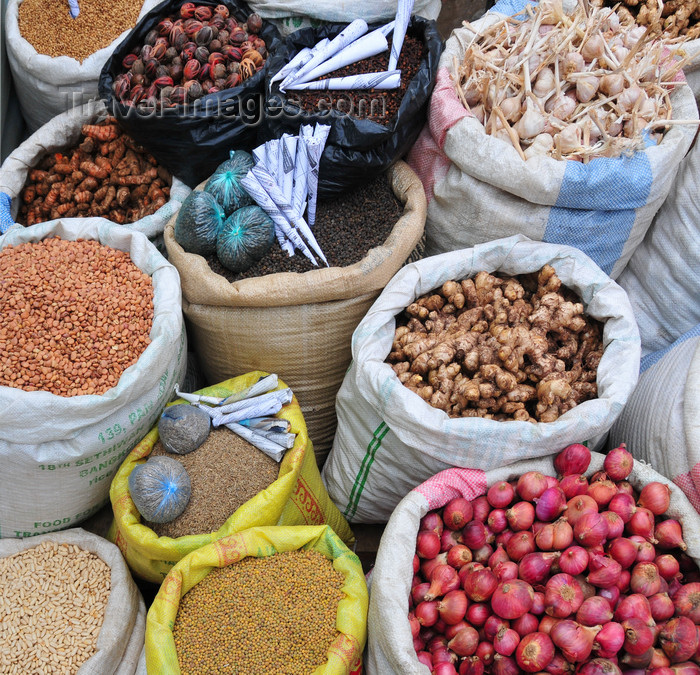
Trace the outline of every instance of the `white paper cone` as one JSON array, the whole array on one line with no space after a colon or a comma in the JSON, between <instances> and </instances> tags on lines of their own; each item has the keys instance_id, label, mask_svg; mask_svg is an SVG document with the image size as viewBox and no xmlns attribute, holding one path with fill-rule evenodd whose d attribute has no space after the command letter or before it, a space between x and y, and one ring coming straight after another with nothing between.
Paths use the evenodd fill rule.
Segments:
<instances>
[{"instance_id":1,"label":"white paper cone","mask_svg":"<svg viewBox=\"0 0 700 675\"><path fill-rule=\"evenodd\" d=\"M251 154L256 162L261 164L266 165L266 143L253 149Z\"/></svg>"},{"instance_id":2,"label":"white paper cone","mask_svg":"<svg viewBox=\"0 0 700 675\"><path fill-rule=\"evenodd\" d=\"M275 182L273 177L260 165L256 165L251 170L275 204L282 212L287 219L294 225L307 241L309 245L319 256L328 267L328 263L314 236L304 218L295 214L290 202L286 202L283 194Z\"/></svg>"},{"instance_id":3,"label":"white paper cone","mask_svg":"<svg viewBox=\"0 0 700 675\"><path fill-rule=\"evenodd\" d=\"M342 77L330 78L323 80L301 83L294 82L288 86L288 90L319 90L323 91L330 90L373 89L394 89L400 87L401 70L394 70L386 72L360 74Z\"/></svg>"},{"instance_id":4,"label":"white paper cone","mask_svg":"<svg viewBox=\"0 0 700 675\"><path fill-rule=\"evenodd\" d=\"M272 441L251 429L236 423L225 424L225 426L244 439L261 451L272 458L277 462L281 461L287 449Z\"/></svg>"},{"instance_id":5,"label":"white paper cone","mask_svg":"<svg viewBox=\"0 0 700 675\"><path fill-rule=\"evenodd\" d=\"M241 184L261 208L268 214L275 224L282 231L289 241L307 257L316 267L318 264L310 250L297 231L277 206L261 184L257 177L253 174L251 169L241 181ZM289 249L281 244L282 248L286 251Z\"/></svg>"},{"instance_id":6,"label":"white paper cone","mask_svg":"<svg viewBox=\"0 0 700 675\"><path fill-rule=\"evenodd\" d=\"M309 169L307 176L308 194L308 202L307 217L310 228L315 224L319 171L320 157L322 153L322 142L320 138L304 138L307 152L307 158Z\"/></svg>"},{"instance_id":7,"label":"white paper cone","mask_svg":"<svg viewBox=\"0 0 700 675\"><path fill-rule=\"evenodd\" d=\"M387 37L391 32L394 28L396 23L396 20L394 20L377 30L381 31L384 36Z\"/></svg>"},{"instance_id":8,"label":"white paper cone","mask_svg":"<svg viewBox=\"0 0 700 675\"><path fill-rule=\"evenodd\" d=\"M277 375L273 373L264 377L248 387L229 396L222 401L220 405L226 405L246 399L260 396L276 389L278 385L278 379Z\"/></svg>"},{"instance_id":9,"label":"white paper cone","mask_svg":"<svg viewBox=\"0 0 700 675\"><path fill-rule=\"evenodd\" d=\"M314 47L314 56L294 74L291 81L294 82L334 55L348 45L356 40L367 32L368 28L367 23L361 19L356 19L345 28L334 38L326 45L322 48ZM285 88L289 87L288 81Z\"/></svg>"},{"instance_id":10,"label":"white paper cone","mask_svg":"<svg viewBox=\"0 0 700 675\"><path fill-rule=\"evenodd\" d=\"M304 63L304 59L308 56L307 60L311 58L312 48L306 47L301 50L286 64L271 78L270 83L271 84L277 81L282 80L291 72L292 72Z\"/></svg>"},{"instance_id":11,"label":"white paper cone","mask_svg":"<svg viewBox=\"0 0 700 675\"><path fill-rule=\"evenodd\" d=\"M293 67L286 72L280 85L280 89L284 90L285 85L289 82L291 82L298 71L312 59L315 53L314 50L322 49L331 42L329 38L325 38L311 48L304 48L294 57L290 63L294 62L299 54L303 54L303 56L295 63Z\"/></svg>"},{"instance_id":12,"label":"white paper cone","mask_svg":"<svg viewBox=\"0 0 700 675\"><path fill-rule=\"evenodd\" d=\"M297 215L303 216L308 193L308 179L307 174L309 169L306 146L306 140L304 136L300 135L297 141L293 181L292 208Z\"/></svg>"},{"instance_id":13,"label":"white paper cone","mask_svg":"<svg viewBox=\"0 0 700 675\"><path fill-rule=\"evenodd\" d=\"M266 142L266 161L263 165L273 176L276 180L278 177L278 165L279 147L280 139L274 139Z\"/></svg>"},{"instance_id":14,"label":"white paper cone","mask_svg":"<svg viewBox=\"0 0 700 675\"><path fill-rule=\"evenodd\" d=\"M282 173L278 175L278 183L280 186L287 202L292 203L295 162L297 143L297 137L285 133L280 144L280 164L278 164Z\"/></svg>"},{"instance_id":15,"label":"white paper cone","mask_svg":"<svg viewBox=\"0 0 700 675\"><path fill-rule=\"evenodd\" d=\"M391 50L387 71L396 70L407 27L410 21L414 0L398 0L398 4Z\"/></svg>"},{"instance_id":16,"label":"white paper cone","mask_svg":"<svg viewBox=\"0 0 700 675\"><path fill-rule=\"evenodd\" d=\"M319 139L321 142L321 148L317 151L317 155L319 159L322 153L326 143L326 141L330 133L331 127L330 125L319 124L317 123L313 131L313 137Z\"/></svg>"},{"instance_id":17,"label":"white paper cone","mask_svg":"<svg viewBox=\"0 0 700 675\"><path fill-rule=\"evenodd\" d=\"M388 49L388 43L386 38L382 33L380 28L358 39L302 77L295 79L294 84L316 80L320 77L351 64L376 55Z\"/></svg>"}]
</instances>

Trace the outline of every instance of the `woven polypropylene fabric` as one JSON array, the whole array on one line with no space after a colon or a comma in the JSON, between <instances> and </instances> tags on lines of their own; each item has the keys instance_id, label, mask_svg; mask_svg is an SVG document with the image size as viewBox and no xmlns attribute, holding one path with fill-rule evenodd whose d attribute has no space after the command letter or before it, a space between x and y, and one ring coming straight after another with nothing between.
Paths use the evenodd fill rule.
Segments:
<instances>
[{"instance_id":1,"label":"woven polypropylene fabric","mask_svg":"<svg viewBox=\"0 0 700 675\"><path fill-rule=\"evenodd\" d=\"M15 223L11 215L11 198L5 192L0 192L0 234L3 234Z\"/></svg>"}]
</instances>

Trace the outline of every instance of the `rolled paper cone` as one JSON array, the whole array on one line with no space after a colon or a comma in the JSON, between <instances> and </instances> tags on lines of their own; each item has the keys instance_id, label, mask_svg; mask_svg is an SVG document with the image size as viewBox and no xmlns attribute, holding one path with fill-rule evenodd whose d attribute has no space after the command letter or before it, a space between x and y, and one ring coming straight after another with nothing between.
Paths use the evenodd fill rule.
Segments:
<instances>
[{"instance_id":1,"label":"rolled paper cone","mask_svg":"<svg viewBox=\"0 0 700 675\"><path fill-rule=\"evenodd\" d=\"M314 47L302 49L297 56L303 53L303 57L286 73L280 85L280 89L283 90L286 83L290 82L298 71L314 56L314 50L322 49L331 42L329 38L325 38L318 42ZM295 61L297 57L295 56L291 61Z\"/></svg>"},{"instance_id":2,"label":"rolled paper cone","mask_svg":"<svg viewBox=\"0 0 700 675\"><path fill-rule=\"evenodd\" d=\"M288 86L288 90L340 90L363 89L394 89L400 87L401 70L393 70L391 71L360 74L301 83L295 82Z\"/></svg>"},{"instance_id":3,"label":"rolled paper cone","mask_svg":"<svg viewBox=\"0 0 700 675\"><path fill-rule=\"evenodd\" d=\"M254 429L257 433L271 441L277 443L286 449L290 449L293 447L296 440L296 434L280 432L277 432Z\"/></svg>"},{"instance_id":4,"label":"rolled paper cone","mask_svg":"<svg viewBox=\"0 0 700 675\"><path fill-rule=\"evenodd\" d=\"M309 170L307 174L308 198L308 205L307 216L310 228L315 224L315 219L319 174L319 167L322 150L323 142L321 138L313 137L305 137L304 139L307 152L307 159Z\"/></svg>"},{"instance_id":5,"label":"rolled paper cone","mask_svg":"<svg viewBox=\"0 0 700 675\"><path fill-rule=\"evenodd\" d=\"M394 20L379 29L385 37L389 35L389 33L391 33L395 26L396 22L396 20Z\"/></svg>"},{"instance_id":6,"label":"rolled paper cone","mask_svg":"<svg viewBox=\"0 0 700 675\"><path fill-rule=\"evenodd\" d=\"M293 193L293 186L297 141L297 137L287 134L283 134L282 141L279 145L280 149L279 159L280 157L281 174L278 174L278 184L281 188L286 200L291 204Z\"/></svg>"},{"instance_id":7,"label":"rolled paper cone","mask_svg":"<svg viewBox=\"0 0 700 675\"><path fill-rule=\"evenodd\" d=\"M328 267L328 263L314 236L304 218L295 214L290 203L286 201L283 194L275 182L273 177L262 167L256 165L250 170L258 179L275 204L282 212L289 221L296 227L315 253L317 253Z\"/></svg>"},{"instance_id":8,"label":"rolled paper cone","mask_svg":"<svg viewBox=\"0 0 700 675\"><path fill-rule=\"evenodd\" d=\"M264 165L267 170L277 179L278 167L279 143L280 143L279 139L272 139L266 143L266 162Z\"/></svg>"},{"instance_id":9,"label":"rolled paper cone","mask_svg":"<svg viewBox=\"0 0 700 675\"><path fill-rule=\"evenodd\" d=\"M276 224L275 227L275 235L282 250L290 257L294 257L294 246L289 239L288 240L281 228Z\"/></svg>"},{"instance_id":10,"label":"rolled paper cone","mask_svg":"<svg viewBox=\"0 0 700 675\"><path fill-rule=\"evenodd\" d=\"M284 234L294 247L298 249L316 266L318 265L317 261L306 244L303 240L298 232L288 220L282 212L276 205L251 169L241 181L241 185L245 188L248 193L264 211L268 214L275 224ZM288 252L288 247L281 245L283 249Z\"/></svg>"},{"instance_id":11,"label":"rolled paper cone","mask_svg":"<svg viewBox=\"0 0 700 675\"><path fill-rule=\"evenodd\" d=\"M283 405L280 401L272 400L265 403L255 404L249 405L245 408L228 413L223 413L214 408L215 414L211 415L212 421L212 425L216 427L233 422L237 422L250 417L274 415L282 409Z\"/></svg>"},{"instance_id":12,"label":"rolled paper cone","mask_svg":"<svg viewBox=\"0 0 700 675\"><path fill-rule=\"evenodd\" d=\"M272 458L277 462L281 461L287 449L257 433L253 430L236 423L231 423L224 425L229 429L253 445L264 453Z\"/></svg>"},{"instance_id":13,"label":"rolled paper cone","mask_svg":"<svg viewBox=\"0 0 700 675\"><path fill-rule=\"evenodd\" d=\"M380 28L358 39L302 77L296 78L294 84L316 80L320 77L351 64L376 55L388 50L388 43L386 38L382 33Z\"/></svg>"},{"instance_id":14,"label":"rolled paper cone","mask_svg":"<svg viewBox=\"0 0 700 675\"><path fill-rule=\"evenodd\" d=\"M288 82L285 88L289 88L289 84L296 81L351 43L366 33L368 29L367 23L361 19L355 19L334 38L322 48L313 47L314 56L292 76L287 78Z\"/></svg>"},{"instance_id":15,"label":"rolled paper cone","mask_svg":"<svg viewBox=\"0 0 700 675\"><path fill-rule=\"evenodd\" d=\"M291 72L302 65L303 65L305 57L308 55L307 61L312 57L311 48L306 47L301 50L286 64L271 78L270 82L271 84L277 81L282 80Z\"/></svg>"},{"instance_id":16,"label":"rolled paper cone","mask_svg":"<svg viewBox=\"0 0 700 675\"><path fill-rule=\"evenodd\" d=\"M175 394L180 398L190 403L200 403L212 405L218 405L225 400L224 398L199 395L180 391L179 388L179 384L175 384Z\"/></svg>"},{"instance_id":17,"label":"rolled paper cone","mask_svg":"<svg viewBox=\"0 0 700 675\"><path fill-rule=\"evenodd\" d=\"M251 154L256 162L261 164L266 165L266 143L253 149Z\"/></svg>"},{"instance_id":18,"label":"rolled paper cone","mask_svg":"<svg viewBox=\"0 0 700 675\"><path fill-rule=\"evenodd\" d=\"M313 131L313 137L319 139L321 142L321 148L317 152L318 157L320 158L327 139L329 135L331 130L331 126L317 123Z\"/></svg>"},{"instance_id":19,"label":"rolled paper cone","mask_svg":"<svg viewBox=\"0 0 700 675\"><path fill-rule=\"evenodd\" d=\"M293 180L292 208L297 215L303 216L308 192L308 179L307 174L309 169L305 139L304 135L300 135L297 140Z\"/></svg>"},{"instance_id":20,"label":"rolled paper cone","mask_svg":"<svg viewBox=\"0 0 700 675\"><path fill-rule=\"evenodd\" d=\"M218 407L217 411L221 413L230 413L242 410L248 407L256 405L263 405L270 401L280 402L283 406L291 402L293 395L290 388L286 388L281 390L269 392L250 398L241 399ZM249 417L254 416L262 416L260 415L249 415Z\"/></svg>"},{"instance_id":21,"label":"rolled paper cone","mask_svg":"<svg viewBox=\"0 0 700 675\"><path fill-rule=\"evenodd\" d=\"M221 401L221 404L227 404L268 393L277 388L278 384L278 378L276 374L270 374L258 380L258 381L246 388L229 396Z\"/></svg>"},{"instance_id":22,"label":"rolled paper cone","mask_svg":"<svg viewBox=\"0 0 700 675\"><path fill-rule=\"evenodd\" d=\"M69 10L70 15L74 20L79 15L80 11L79 7L78 0L68 0Z\"/></svg>"},{"instance_id":23,"label":"rolled paper cone","mask_svg":"<svg viewBox=\"0 0 700 675\"><path fill-rule=\"evenodd\" d=\"M259 431L273 431L281 433L288 433L291 428L291 423L285 419L274 417L257 417L244 420L238 423L244 426L255 429Z\"/></svg>"},{"instance_id":24,"label":"rolled paper cone","mask_svg":"<svg viewBox=\"0 0 700 675\"><path fill-rule=\"evenodd\" d=\"M387 70L391 71L396 69L407 28L410 21L414 0L398 0L398 4L396 16L390 56Z\"/></svg>"}]
</instances>

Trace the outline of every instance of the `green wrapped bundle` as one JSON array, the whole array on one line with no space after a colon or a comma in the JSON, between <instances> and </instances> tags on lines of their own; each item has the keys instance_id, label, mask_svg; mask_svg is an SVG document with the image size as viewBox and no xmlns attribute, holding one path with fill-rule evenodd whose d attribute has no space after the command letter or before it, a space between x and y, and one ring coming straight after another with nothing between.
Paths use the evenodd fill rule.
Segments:
<instances>
[{"instance_id":1,"label":"green wrapped bundle","mask_svg":"<svg viewBox=\"0 0 700 675\"><path fill-rule=\"evenodd\" d=\"M216 251L218 233L225 218L224 211L213 196L207 192L195 190L186 198L181 207L174 226L174 238L186 252L207 256Z\"/></svg>"},{"instance_id":2,"label":"green wrapped bundle","mask_svg":"<svg viewBox=\"0 0 700 675\"><path fill-rule=\"evenodd\" d=\"M241 180L254 165L254 161L251 155L243 151L231 151L230 158L221 164L212 175L205 185L204 190L212 195L222 207L227 218L236 210L244 206L252 205L254 202L240 183Z\"/></svg>"},{"instance_id":3,"label":"green wrapped bundle","mask_svg":"<svg viewBox=\"0 0 700 675\"><path fill-rule=\"evenodd\" d=\"M274 240L274 224L267 214L258 206L246 206L236 211L226 219L220 231L217 239L216 252L221 264L234 273L244 272L267 253Z\"/></svg>"}]
</instances>

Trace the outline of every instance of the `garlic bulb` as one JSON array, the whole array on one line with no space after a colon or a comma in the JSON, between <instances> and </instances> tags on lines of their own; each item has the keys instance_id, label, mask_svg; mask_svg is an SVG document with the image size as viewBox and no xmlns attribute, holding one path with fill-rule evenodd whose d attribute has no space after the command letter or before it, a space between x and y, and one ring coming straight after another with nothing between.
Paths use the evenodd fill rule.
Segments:
<instances>
[{"instance_id":1,"label":"garlic bulb","mask_svg":"<svg viewBox=\"0 0 700 675\"><path fill-rule=\"evenodd\" d=\"M635 116L626 121L624 125L624 134L627 138L631 138L638 135L644 128L647 124L647 120L641 117Z\"/></svg>"},{"instance_id":2,"label":"garlic bulb","mask_svg":"<svg viewBox=\"0 0 700 675\"><path fill-rule=\"evenodd\" d=\"M541 133L534 138L530 146L524 150L524 154L527 159L540 155L548 155L554 146L554 141L552 136L547 133Z\"/></svg>"},{"instance_id":3,"label":"garlic bulb","mask_svg":"<svg viewBox=\"0 0 700 675\"><path fill-rule=\"evenodd\" d=\"M546 120L543 114L535 108L531 101L528 101L526 110L522 116L514 126L515 131L521 139L525 139L532 138L543 132Z\"/></svg>"},{"instance_id":4,"label":"garlic bulb","mask_svg":"<svg viewBox=\"0 0 700 675\"><path fill-rule=\"evenodd\" d=\"M624 89L625 83L624 76L620 73L612 73L603 76L600 78L599 85L600 91L607 96L613 96L619 94Z\"/></svg>"},{"instance_id":5,"label":"garlic bulb","mask_svg":"<svg viewBox=\"0 0 700 675\"><path fill-rule=\"evenodd\" d=\"M604 32L610 31L612 33L617 33L620 29L620 22L618 14L614 11L611 10L606 18L601 25L601 30Z\"/></svg>"},{"instance_id":6,"label":"garlic bulb","mask_svg":"<svg viewBox=\"0 0 700 675\"><path fill-rule=\"evenodd\" d=\"M646 29L644 26L635 26L626 33L624 37L624 44L628 49L632 49L636 44L643 34L645 33Z\"/></svg>"},{"instance_id":7,"label":"garlic bulb","mask_svg":"<svg viewBox=\"0 0 700 675\"><path fill-rule=\"evenodd\" d=\"M539 98L545 99L549 94L555 90L556 84L554 72L549 68L543 68L538 75L532 89L533 93Z\"/></svg>"},{"instance_id":8,"label":"garlic bulb","mask_svg":"<svg viewBox=\"0 0 700 675\"><path fill-rule=\"evenodd\" d=\"M619 95L617 101L618 106L625 112L630 112L633 108L639 98L647 95L636 85L631 85L622 91Z\"/></svg>"},{"instance_id":9,"label":"garlic bulb","mask_svg":"<svg viewBox=\"0 0 700 675\"><path fill-rule=\"evenodd\" d=\"M562 153L572 153L581 148L581 129L575 124L569 124L560 132L554 137L555 144Z\"/></svg>"},{"instance_id":10,"label":"garlic bulb","mask_svg":"<svg viewBox=\"0 0 700 675\"><path fill-rule=\"evenodd\" d=\"M585 76L576 79L576 94L579 101L583 103L588 102L594 98L598 90L600 82L599 78L593 75Z\"/></svg>"},{"instance_id":11,"label":"garlic bulb","mask_svg":"<svg viewBox=\"0 0 700 675\"><path fill-rule=\"evenodd\" d=\"M521 116L521 103L522 97L519 95L503 99L499 105L506 119L510 122L514 122Z\"/></svg>"},{"instance_id":12,"label":"garlic bulb","mask_svg":"<svg viewBox=\"0 0 700 675\"><path fill-rule=\"evenodd\" d=\"M565 77L575 72L583 72L585 68L585 61L583 57L580 53L572 51L567 53L562 60L562 70Z\"/></svg>"},{"instance_id":13,"label":"garlic bulb","mask_svg":"<svg viewBox=\"0 0 700 675\"><path fill-rule=\"evenodd\" d=\"M483 104L479 104L470 108L472 113L481 124L484 124L485 116L485 112Z\"/></svg>"},{"instance_id":14,"label":"garlic bulb","mask_svg":"<svg viewBox=\"0 0 700 675\"><path fill-rule=\"evenodd\" d=\"M557 96L550 98L545 105L545 111L550 113L558 119L565 120L571 116L576 108L577 102L575 98L571 95L562 93Z\"/></svg>"},{"instance_id":15,"label":"garlic bulb","mask_svg":"<svg viewBox=\"0 0 700 675\"><path fill-rule=\"evenodd\" d=\"M474 87L468 86L470 87L462 87L462 91L466 102L471 108L479 103L481 99L480 92Z\"/></svg>"},{"instance_id":16,"label":"garlic bulb","mask_svg":"<svg viewBox=\"0 0 700 675\"><path fill-rule=\"evenodd\" d=\"M604 40L600 33L589 37L587 41L582 45L581 54L586 61L592 61L597 58L600 58L604 53Z\"/></svg>"}]
</instances>

